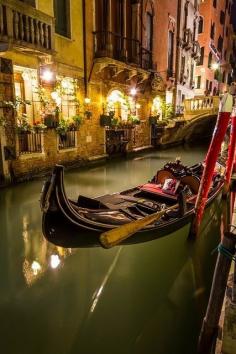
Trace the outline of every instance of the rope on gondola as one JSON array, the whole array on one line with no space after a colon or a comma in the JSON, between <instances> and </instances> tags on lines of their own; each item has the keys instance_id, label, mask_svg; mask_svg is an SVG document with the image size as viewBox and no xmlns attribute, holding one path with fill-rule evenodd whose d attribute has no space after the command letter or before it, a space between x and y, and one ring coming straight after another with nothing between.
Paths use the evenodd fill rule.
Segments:
<instances>
[{"instance_id":1,"label":"rope on gondola","mask_svg":"<svg viewBox=\"0 0 236 354\"><path fill-rule=\"evenodd\" d=\"M231 251L220 243L212 252L211 254L213 254L217 251L223 255L230 260L235 262L236 264L236 257L235 252L232 253Z\"/></svg>"}]
</instances>

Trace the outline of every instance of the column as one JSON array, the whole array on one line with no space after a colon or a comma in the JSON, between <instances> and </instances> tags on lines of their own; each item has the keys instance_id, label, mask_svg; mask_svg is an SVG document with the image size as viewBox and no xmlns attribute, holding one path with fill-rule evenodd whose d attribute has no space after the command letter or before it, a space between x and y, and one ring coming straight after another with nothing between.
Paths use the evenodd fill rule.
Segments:
<instances>
[{"instance_id":1,"label":"column","mask_svg":"<svg viewBox=\"0 0 236 354\"><path fill-rule=\"evenodd\" d=\"M108 54L112 56L113 52L113 46L112 25L112 0L108 0L107 3L108 8L107 9L107 17L108 15L107 22L107 30L106 28L107 33L106 44L106 48L108 52Z\"/></svg>"},{"instance_id":2,"label":"column","mask_svg":"<svg viewBox=\"0 0 236 354\"><path fill-rule=\"evenodd\" d=\"M122 53L121 53L123 58L127 58L127 0L123 0L123 37L124 37L122 41Z\"/></svg>"}]
</instances>

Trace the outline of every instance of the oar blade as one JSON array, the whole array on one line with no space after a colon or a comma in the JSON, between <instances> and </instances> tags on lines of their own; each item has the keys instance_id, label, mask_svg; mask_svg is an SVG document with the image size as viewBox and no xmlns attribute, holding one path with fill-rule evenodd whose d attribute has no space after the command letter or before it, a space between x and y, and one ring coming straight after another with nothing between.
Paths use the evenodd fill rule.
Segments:
<instances>
[{"instance_id":1,"label":"oar blade","mask_svg":"<svg viewBox=\"0 0 236 354\"><path fill-rule=\"evenodd\" d=\"M104 248L110 248L118 244L124 240L131 236L144 227L159 219L164 215L166 211L162 211L157 213L149 215L148 216L143 218L123 225L103 233L100 237L100 242Z\"/></svg>"}]
</instances>

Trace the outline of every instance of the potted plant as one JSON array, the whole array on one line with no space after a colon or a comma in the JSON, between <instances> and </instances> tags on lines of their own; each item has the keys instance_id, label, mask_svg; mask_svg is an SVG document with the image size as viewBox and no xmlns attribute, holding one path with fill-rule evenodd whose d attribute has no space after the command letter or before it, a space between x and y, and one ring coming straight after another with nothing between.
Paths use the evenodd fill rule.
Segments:
<instances>
[{"instance_id":1,"label":"potted plant","mask_svg":"<svg viewBox=\"0 0 236 354\"><path fill-rule=\"evenodd\" d=\"M46 113L44 117L44 124L45 124L47 128L56 128L58 126L59 122L59 117L60 109L57 105L55 109L55 110L50 113Z\"/></svg>"},{"instance_id":2,"label":"potted plant","mask_svg":"<svg viewBox=\"0 0 236 354\"><path fill-rule=\"evenodd\" d=\"M46 125L39 121L36 121L33 125L33 129L36 133L43 132L47 127Z\"/></svg>"},{"instance_id":3,"label":"potted plant","mask_svg":"<svg viewBox=\"0 0 236 354\"><path fill-rule=\"evenodd\" d=\"M76 128L80 128L78 127L80 126L82 122L82 118L81 116L77 114L78 115L73 116L72 119L72 124L74 124Z\"/></svg>"},{"instance_id":4,"label":"potted plant","mask_svg":"<svg viewBox=\"0 0 236 354\"><path fill-rule=\"evenodd\" d=\"M28 118L26 114L23 114L19 117L17 117L17 121L16 128L17 133L21 134L26 133L31 133L32 131L32 127L28 121Z\"/></svg>"},{"instance_id":5,"label":"potted plant","mask_svg":"<svg viewBox=\"0 0 236 354\"><path fill-rule=\"evenodd\" d=\"M57 127L56 128L57 135L58 134L62 136L65 136L67 132L68 131L70 130L70 126L68 121L63 118L61 119L60 119Z\"/></svg>"},{"instance_id":6,"label":"potted plant","mask_svg":"<svg viewBox=\"0 0 236 354\"><path fill-rule=\"evenodd\" d=\"M92 117L92 112L87 110L84 112L84 114L88 120L89 119Z\"/></svg>"},{"instance_id":7,"label":"potted plant","mask_svg":"<svg viewBox=\"0 0 236 354\"><path fill-rule=\"evenodd\" d=\"M140 120L139 117L138 117L135 115L129 114L127 120L128 123L131 123L131 125L138 125L140 124Z\"/></svg>"},{"instance_id":8,"label":"potted plant","mask_svg":"<svg viewBox=\"0 0 236 354\"><path fill-rule=\"evenodd\" d=\"M104 127L105 126L111 126L112 117L109 115L102 114L101 116L100 114L100 125Z\"/></svg>"},{"instance_id":9,"label":"potted plant","mask_svg":"<svg viewBox=\"0 0 236 354\"><path fill-rule=\"evenodd\" d=\"M149 119L149 123L150 125L155 124L157 123L158 117L159 116L150 116Z\"/></svg>"}]
</instances>

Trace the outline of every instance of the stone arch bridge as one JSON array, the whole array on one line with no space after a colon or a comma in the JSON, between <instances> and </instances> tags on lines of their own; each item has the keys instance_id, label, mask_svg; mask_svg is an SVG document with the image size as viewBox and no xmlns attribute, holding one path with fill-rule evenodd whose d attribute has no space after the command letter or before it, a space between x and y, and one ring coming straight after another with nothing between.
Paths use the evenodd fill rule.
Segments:
<instances>
[{"instance_id":1,"label":"stone arch bridge","mask_svg":"<svg viewBox=\"0 0 236 354\"><path fill-rule=\"evenodd\" d=\"M187 142L196 141L200 139L203 140L203 139L211 136L214 129L217 117L219 106L219 96L200 96L192 99L186 99L184 105L184 117L181 121L177 121L172 126L168 126L165 130L164 134L160 138L160 144L166 145L173 144L181 141Z\"/></svg>"}]
</instances>

